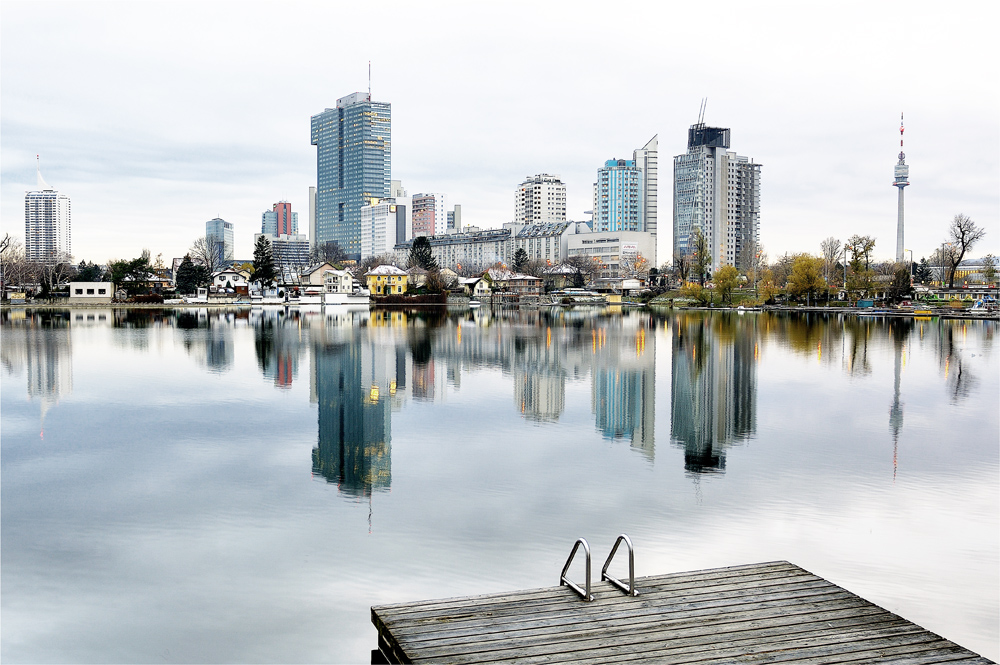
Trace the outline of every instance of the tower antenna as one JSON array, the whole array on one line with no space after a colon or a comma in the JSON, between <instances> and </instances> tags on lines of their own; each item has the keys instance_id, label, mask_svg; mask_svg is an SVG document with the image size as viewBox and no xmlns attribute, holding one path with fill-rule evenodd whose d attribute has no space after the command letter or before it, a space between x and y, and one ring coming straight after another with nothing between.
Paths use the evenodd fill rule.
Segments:
<instances>
[{"instance_id":1,"label":"tower antenna","mask_svg":"<svg viewBox=\"0 0 1000 665\"><path fill-rule=\"evenodd\" d=\"M368 101L371 102L371 61L369 61L368 66Z\"/></svg>"},{"instance_id":2,"label":"tower antenna","mask_svg":"<svg viewBox=\"0 0 1000 665\"><path fill-rule=\"evenodd\" d=\"M707 97L703 98L700 106L698 120L698 124L703 124L704 120L705 111L707 106Z\"/></svg>"}]
</instances>

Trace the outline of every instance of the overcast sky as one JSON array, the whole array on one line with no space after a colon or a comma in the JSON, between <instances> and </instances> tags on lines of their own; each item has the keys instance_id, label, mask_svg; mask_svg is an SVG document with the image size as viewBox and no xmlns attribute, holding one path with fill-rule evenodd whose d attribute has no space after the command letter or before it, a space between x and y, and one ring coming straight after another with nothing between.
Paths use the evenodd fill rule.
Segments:
<instances>
[{"instance_id":1,"label":"overcast sky","mask_svg":"<svg viewBox=\"0 0 1000 665\"><path fill-rule=\"evenodd\" d=\"M335 105L336 98L367 88L370 59L373 99L392 103L392 176L412 192L442 192L463 207L463 223L493 228L513 218L515 186L528 174L559 173L567 185L569 218L584 219L597 169L609 158L624 158L658 133L660 152L660 263L670 258L672 156L683 152L702 97L708 97L706 124L732 128L732 149L762 164L761 240L770 256L799 251L817 252L825 236L875 235L877 257L890 259L895 253L896 191L891 185L899 144L899 113L904 110L911 186L906 190L906 245L919 260L942 241L950 218L962 211L988 231L974 255L1000 254L1000 203L997 6L987 2L696 3L572 2L64 2L5 2L0 9L2 230L24 238L23 193L35 187L35 154L47 183L72 197L73 253L77 261L135 257L144 247L168 260L183 254L216 215L235 223L237 258L249 258L262 213L278 200L290 200L307 230L307 191L316 179L315 148L310 145L310 116Z\"/></svg>"}]
</instances>

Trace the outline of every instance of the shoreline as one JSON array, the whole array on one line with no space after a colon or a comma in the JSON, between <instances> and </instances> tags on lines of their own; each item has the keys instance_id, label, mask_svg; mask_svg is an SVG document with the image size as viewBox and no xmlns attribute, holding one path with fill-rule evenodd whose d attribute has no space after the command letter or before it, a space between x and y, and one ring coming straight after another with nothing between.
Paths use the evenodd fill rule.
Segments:
<instances>
[{"instance_id":1,"label":"shoreline","mask_svg":"<svg viewBox=\"0 0 1000 665\"><path fill-rule=\"evenodd\" d=\"M759 313L844 314L862 317L885 318L904 318L926 320L935 318L946 319L1000 321L1000 312L975 313L969 310L931 309L929 313L917 313L912 310L864 309L848 307L816 307L762 306L740 309L736 307L703 307L654 303L632 303L626 302L604 305L624 309L650 308L686 311ZM256 307L279 308L308 308L312 311L325 306L303 305L296 303L270 304L262 305L236 302L216 303L111 303L30 303L22 304L0 303L0 311L10 310L135 309L163 310L170 309L198 309L231 310L250 309ZM462 302L447 303L379 304L371 303L368 308L448 307L463 306ZM566 305L559 303L534 303L514 305L519 308L536 309L555 307L573 309L573 304Z\"/></svg>"}]
</instances>

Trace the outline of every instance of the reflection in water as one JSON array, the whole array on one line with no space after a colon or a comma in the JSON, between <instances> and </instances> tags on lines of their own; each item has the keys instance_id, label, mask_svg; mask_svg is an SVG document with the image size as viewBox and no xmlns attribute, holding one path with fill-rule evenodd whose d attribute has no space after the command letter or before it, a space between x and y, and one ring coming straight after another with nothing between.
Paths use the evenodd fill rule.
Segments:
<instances>
[{"instance_id":1,"label":"reflection in water","mask_svg":"<svg viewBox=\"0 0 1000 665\"><path fill-rule=\"evenodd\" d=\"M13 317L6 311L4 319L5 329L0 347L2 351L2 364L8 373L14 374L26 371L27 394L30 400L40 402L39 424L40 437L44 439L44 421L46 413L59 402L60 398L70 395L73 389L72 349L70 328L72 315L68 312L57 312L43 311L26 314L19 312ZM92 324L96 320L96 314L90 314Z\"/></svg>"},{"instance_id":2,"label":"reflection in water","mask_svg":"<svg viewBox=\"0 0 1000 665\"><path fill-rule=\"evenodd\" d=\"M313 359L312 366L318 401L318 446L312 450L313 473L321 475L347 495L370 497L373 490L389 489L391 481L391 412L399 386L407 384L405 359L400 364L400 357L392 340L361 328L332 326L323 330L312 347ZM367 321L367 312L358 314L358 322Z\"/></svg>"},{"instance_id":3,"label":"reflection in water","mask_svg":"<svg viewBox=\"0 0 1000 665\"><path fill-rule=\"evenodd\" d=\"M724 314L709 315L699 313L678 315L673 321L673 356L671 380L671 439L685 449L685 470L694 473L710 473L725 470L725 448L754 436L756 432L758 318Z\"/></svg>"}]
</instances>

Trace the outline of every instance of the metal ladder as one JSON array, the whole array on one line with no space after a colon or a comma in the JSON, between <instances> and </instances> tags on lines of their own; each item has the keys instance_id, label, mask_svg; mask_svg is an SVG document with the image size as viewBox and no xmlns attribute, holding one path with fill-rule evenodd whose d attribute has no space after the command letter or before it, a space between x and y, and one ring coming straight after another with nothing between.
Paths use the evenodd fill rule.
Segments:
<instances>
[{"instance_id":1,"label":"metal ladder","mask_svg":"<svg viewBox=\"0 0 1000 665\"><path fill-rule=\"evenodd\" d=\"M639 595L635 586L634 565L634 549L630 538L625 534L620 534L617 539L602 569L601 580L609 582L627 595L634 597ZM594 600L591 590L591 549L585 538L578 538L575 543L560 575L560 586L566 585L581 596L584 601L589 602ZM629 556L629 581L628 585L607 573L608 569L622 541L627 544ZM580 545L583 545L586 556L585 574L586 574L585 589L581 587L566 576Z\"/></svg>"}]
</instances>

